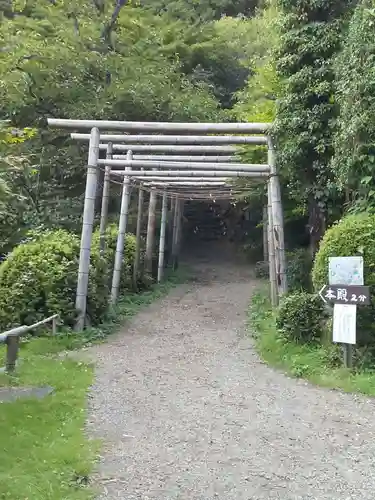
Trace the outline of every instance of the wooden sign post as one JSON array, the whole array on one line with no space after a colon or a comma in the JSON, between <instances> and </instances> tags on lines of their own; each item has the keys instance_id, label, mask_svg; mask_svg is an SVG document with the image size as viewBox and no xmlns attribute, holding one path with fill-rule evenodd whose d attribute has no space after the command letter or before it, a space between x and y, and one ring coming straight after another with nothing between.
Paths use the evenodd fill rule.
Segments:
<instances>
[{"instance_id":1,"label":"wooden sign post","mask_svg":"<svg viewBox=\"0 0 375 500\"><path fill-rule=\"evenodd\" d=\"M333 257L329 259L329 285L324 285L319 293L323 301L327 303L333 304L333 342L343 344L343 349L344 365L348 368L352 368L352 346L356 344L356 320L357 306L370 305L370 288L363 284L363 257Z\"/></svg>"}]
</instances>

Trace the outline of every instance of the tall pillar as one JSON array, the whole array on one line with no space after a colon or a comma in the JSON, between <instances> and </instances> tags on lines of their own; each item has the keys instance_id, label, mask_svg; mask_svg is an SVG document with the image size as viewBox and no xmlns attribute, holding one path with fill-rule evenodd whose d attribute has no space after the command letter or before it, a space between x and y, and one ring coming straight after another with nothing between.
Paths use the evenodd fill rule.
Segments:
<instances>
[{"instance_id":1,"label":"tall pillar","mask_svg":"<svg viewBox=\"0 0 375 500\"><path fill-rule=\"evenodd\" d=\"M80 252L75 306L77 311L77 317L75 327L76 331L80 331L84 329L86 320L87 300L91 247L94 217L95 213L95 203L98 179L98 173L97 162L99 155L99 151L100 133L98 128L94 127L91 131L89 146L85 195L83 217Z\"/></svg>"},{"instance_id":2,"label":"tall pillar","mask_svg":"<svg viewBox=\"0 0 375 500\"><path fill-rule=\"evenodd\" d=\"M268 181L267 185L268 201L267 210L268 214L267 233L268 258L269 264L270 295L272 307L276 307L278 304L278 288L276 274L275 249L274 242L274 238L272 214L271 193L270 182Z\"/></svg>"},{"instance_id":3,"label":"tall pillar","mask_svg":"<svg viewBox=\"0 0 375 500\"><path fill-rule=\"evenodd\" d=\"M286 261L284 235L284 225L281 195L280 181L276 166L274 146L271 137L268 137L268 162L270 169L270 181L271 199L272 217L276 263L276 273L279 295L280 296L284 295L287 291Z\"/></svg>"},{"instance_id":4,"label":"tall pillar","mask_svg":"<svg viewBox=\"0 0 375 500\"><path fill-rule=\"evenodd\" d=\"M149 205L148 216L147 235L146 240L145 263L145 270L151 274L152 272L152 265L154 244L155 234L156 210L157 200L157 195L153 187L150 192Z\"/></svg>"},{"instance_id":5,"label":"tall pillar","mask_svg":"<svg viewBox=\"0 0 375 500\"><path fill-rule=\"evenodd\" d=\"M109 198L110 184L111 166L105 166L105 171L103 187L102 200L101 212L100 227L100 252L102 256L105 249L105 239L108 220L108 210ZM113 147L112 142L108 143L106 157L108 159L112 159Z\"/></svg>"},{"instance_id":6,"label":"tall pillar","mask_svg":"<svg viewBox=\"0 0 375 500\"><path fill-rule=\"evenodd\" d=\"M157 279L158 283L162 281L163 276L164 272L164 264L165 242L166 227L167 211L167 195L164 190L162 201L161 225L160 230L159 250L158 269Z\"/></svg>"},{"instance_id":7,"label":"tall pillar","mask_svg":"<svg viewBox=\"0 0 375 500\"><path fill-rule=\"evenodd\" d=\"M118 298L120 289L121 275L122 268L123 266L125 241L126 231L128 219L130 198L130 193L129 176L124 175L119 223L117 242L114 265L111 292L111 303L115 304ZM132 152L128 150L127 157L128 162L132 160Z\"/></svg>"},{"instance_id":8,"label":"tall pillar","mask_svg":"<svg viewBox=\"0 0 375 500\"><path fill-rule=\"evenodd\" d=\"M140 260L141 242L142 223L143 217L143 210L144 192L141 184L138 193L138 206L137 215L136 238L136 247L134 260L133 273L133 286L134 290L138 290L138 277Z\"/></svg>"}]
</instances>

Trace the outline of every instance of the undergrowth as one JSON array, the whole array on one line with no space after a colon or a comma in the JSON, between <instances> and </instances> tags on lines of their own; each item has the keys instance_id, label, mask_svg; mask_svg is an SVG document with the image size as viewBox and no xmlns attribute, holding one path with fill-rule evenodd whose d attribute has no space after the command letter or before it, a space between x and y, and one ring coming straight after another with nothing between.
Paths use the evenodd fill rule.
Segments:
<instances>
[{"instance_id":1,"label":"undergrowth","mask_svg":"<svg viewBox=\"0 0 375 500\"><path fill-rule=\"evenodd\" d=\"M121 299L118 303L107 315L101 326L89 329L82 333L63 331L54 337L47 336L28 339L22 343L20 351L20 361L14 376L0 375L0 392L9 389L13 386L30 387L53 386L53 393L41 400L31 399L0 403L0 498L6 500L87 500L96 497L89 485L89 479L99 445L87 439L84 432L86 417L87 393L93 379L93 367L86 363L74 361L65 356L58 356L58 352L79 348L94 342L99 342L118 329L144 306L167 293L171 287L186 280L187 272L183 270L169 276L163 284L153 286L150 290L140 294L129 294ZM2 346L0 356L4 360L5 350Z\"/></svg>"},{"instance_id":2,"label":"undergrowth","mask_svg":"<svg viewBox=\"0 0 375 500\"><path fill-rule=\"evenodd\" d=\"M257 349L262 358L269 364L274 367L282 370L294 377L303 378L315 384L334 389L338 389L348 392L358 392L375 397L375 372L371 370L365 370L351 371L343 367L341 361L341 352L339 346L332 344L323 345L314 343L308 344L301 344L286 339L276 328L275 316L271 308L266 288L262 286L253 297L248 314L248 323L249 331L254 337Z\"/></svg>"}]
</instances>

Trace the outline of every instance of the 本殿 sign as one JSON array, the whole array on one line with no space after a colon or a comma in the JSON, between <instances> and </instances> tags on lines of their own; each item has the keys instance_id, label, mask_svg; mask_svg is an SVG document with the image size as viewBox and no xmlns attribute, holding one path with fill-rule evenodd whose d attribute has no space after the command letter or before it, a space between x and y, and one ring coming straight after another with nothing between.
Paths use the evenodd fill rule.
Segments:
<instances>
[{"instance_id":1,"label":"\u672c\u6bbf sign","mask_svg":"<svg viewBox=\"0 0 375 500\"><path fill-rule=\"evenodd\" d=\"M370 289L368 286L358 285L346 285L339 284L335 285L324 285L319 293L324 302L328 302L336 304L368 305L370 304Z\"/></svg>"},{"instance_id":2,"label":"\u672c\u6bbf sign","mask_svg":"<svg viewBox=\"0 0 375 500\"><path fill-rule=\"evenodd\" d=\"M350 256L346 257L329 257L328 280L329 284L323 286L319 293L323 301L333 305L333 327L332 338L333 342L343 344L344 362L346 367L352 368L352 351L351 346L356 344L356 328L357 306L364 306L370 304L370 288L364 285L364 264L362 256Z\"/></svg>"}]
</instances>

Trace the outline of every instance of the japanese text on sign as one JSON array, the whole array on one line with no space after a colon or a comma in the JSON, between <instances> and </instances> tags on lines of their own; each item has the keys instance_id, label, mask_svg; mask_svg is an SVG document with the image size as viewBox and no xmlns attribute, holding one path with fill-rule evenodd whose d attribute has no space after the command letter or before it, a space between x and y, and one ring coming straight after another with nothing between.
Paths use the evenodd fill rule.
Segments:
<instances>
[{"instance_id":1,"label":"japanese text on sign","mask_svg":"<svg viewBox=\"0 0 375 500\"><path fill-rule=\"evenodd\" d=\"M346 288L338 288L334 289L330 287L325 291L324 297L328 300L334 301L337 303L366 303L368 300L368 296L362 293L359 295L350 291Z\"/></svg>"}]
</instances>

